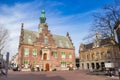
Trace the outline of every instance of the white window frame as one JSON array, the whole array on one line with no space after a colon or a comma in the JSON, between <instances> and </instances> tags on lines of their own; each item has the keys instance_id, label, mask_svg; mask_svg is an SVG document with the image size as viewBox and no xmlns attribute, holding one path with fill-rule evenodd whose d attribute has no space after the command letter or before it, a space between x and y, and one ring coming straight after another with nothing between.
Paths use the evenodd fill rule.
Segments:
<instances>
[{"instance_id":1,"label":"white window frame","mask_svg":"<svg viewBox=\"0 0 120 80\"><path fill-rule=\"evenodd\" d=\"M66 67L66 62L61 62L61 67Z\"/></svg>"},{"instance_id":2,"label":"white window frame","mask_svg":"<svg viewBox=\"0 0 120 80\"><path fill-rule=\"evenodd\" d=\"M29 56L29 48L24 48L24 54L25 58L27 56Z\"/></svg>"},{"instance_id":3,"label":"white window frame","mask_svg":"<svg viewBox=\"0 0 120 80\"><path fill-rule=\"evenodd\" d=\"M61 52L61 58L66 58L66 53L65 52Z\"/></svg>"},{"instance_id":4,"label":"white window frame","mask_svg":"<svg viewBox=\"0 0 120 80\"><path fill-rule=\"evenodd\" d=\"M35 57L37 56L37 49L33 49L32 51L32 56ZM33 50L36 50L36 54L35 52L36 55L34 55L34 51Z\"/></svg>"},{"instance_id":5,"label":"white window frame","mask_svg":"<svg viewBox=\"0 0 120 80\"><path fill-rule=\"evenodd\" d=\"M24 63L25 69L26 67L27 69L29 64L29 60L25 60L24 59ZM26 64L25 65L25 61L27 61L28 63Z\"/></svg>"},{"instance_id":6,"label":"white window frame","mask_svg":"<svg viewBox=\"0 0 120 80\"><path fill-rule=\"evenodd\" d=\"M70 51L69 55L69 59L72 59L72 53Z\"/></svg>"},{"instance_id":7,"label":"white window frame","mask_svg":"<svg viewBox=\"0 0 120 80\"><path fill-rule=\"evenodd\" d=\"M47 36L44 37L44 42L45 44L49 42L47 41L49 41Z\"/></svg>"},{"instance_id":8,"label":"white window frame","mask_svg":"<svg viewBox=\"0 0 120 80\"><path fill-rule=\"evenodd\" d=\"M58 58L58 54L59 53L55 52L53 53L55 58Z\"/></svg>"}]
</instances>

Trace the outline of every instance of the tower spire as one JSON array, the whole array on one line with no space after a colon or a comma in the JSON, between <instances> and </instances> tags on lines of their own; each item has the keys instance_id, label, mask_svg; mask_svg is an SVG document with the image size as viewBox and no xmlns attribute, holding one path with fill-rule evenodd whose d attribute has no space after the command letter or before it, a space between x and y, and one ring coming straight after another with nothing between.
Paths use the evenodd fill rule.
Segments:
<instances>
[{"instance_id":1,"label":"tower spire","mask_svg":"<svg viewBox=\"0 0 120 80\"><path fill-rule=\"evenodd\" d=\"M99 34L98 30L97 32L96 30L95 37L98 41Z\"/></svg>"},{"instance_id":2,"label":"tower spire","mask_svg":"<svg viewBox=\"0 0 120 80\"><path fill-rule=\"evenodd\" d=\"M40 22L41 24L46 22L45 12L44 8L41 12Z\"/></svg>"}]
</instances>

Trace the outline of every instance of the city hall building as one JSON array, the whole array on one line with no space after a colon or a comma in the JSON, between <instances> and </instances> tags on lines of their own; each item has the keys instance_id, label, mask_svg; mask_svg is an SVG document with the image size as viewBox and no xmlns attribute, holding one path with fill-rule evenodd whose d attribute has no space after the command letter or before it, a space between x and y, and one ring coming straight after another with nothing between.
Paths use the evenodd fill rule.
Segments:
<instances>
[{"instance_id":1,"label":"city hall building","mask_svg":"<svg viewBox=\"0 0 120 80\"><path fill-rule=\"evenodd\" d=\"M91 70L91 69L94 70L104 70L106 68L105 65L107 63L108 63L112 64L110 68L118 68L120 64L120 54L119 49L115 46L112 45L111 40L110 38L100 39L99 40L98 35L96 35L96 39L91 43L85 44L81 43L79 48L80 62L80 69Z\"/></svg>"},{"instance_id":2,"label":"city hall building","mask_svg":"<svg viewBox=\"0 0 120 80\"><path fill-rule=\"evenodd\" d=\"M45 12L46 11L42 10L40 20L40 24L38 26L38 31L33 31L24 29L24 24L21 25L21 31L19 44L18 53L18 66L20 66L23 68L21 69L39 68L39 70L51 71L54 70L68 70L69 68L70 67L75 68L75 49L74 47L70 36L68 32L66 35L67 36L57 35L51 34L50 29L49 31L48 26L46 22Z\"/></svg>"}]
</instances>

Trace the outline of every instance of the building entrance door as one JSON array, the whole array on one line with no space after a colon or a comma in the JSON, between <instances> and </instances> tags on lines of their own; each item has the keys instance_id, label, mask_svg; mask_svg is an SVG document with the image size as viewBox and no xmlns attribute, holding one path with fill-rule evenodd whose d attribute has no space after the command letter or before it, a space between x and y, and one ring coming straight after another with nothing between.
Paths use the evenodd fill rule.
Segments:
<instances>
[{"instance_id":1,"label":"building entrance door","mask_svg":"<svg viewBox=\"0 0 120 80\"><path fill-rule=\"evenodd\" d=\"M100 67L99 63L96 63L96 69L99 69Z\"/></svg>"},{"instance_id":2,"label":"building entrance door","mask_svg":"<svg viewBox=\"0 0 120 80\"><path fill-rule=\"evenodd\" d=\"M92 69L96 68L95 67L95 64L93 63L91 63Z\"/></svg>"},{"instance_id":3,"label":"building entrance door","mask_svg":"<svg viewBox=\"0 0 120 80\"><path fill-rule=\"evenodd\" d=\"M49 71L49 64L47 62L46 67L46 71Z\"/></svg>"}]
</instances>

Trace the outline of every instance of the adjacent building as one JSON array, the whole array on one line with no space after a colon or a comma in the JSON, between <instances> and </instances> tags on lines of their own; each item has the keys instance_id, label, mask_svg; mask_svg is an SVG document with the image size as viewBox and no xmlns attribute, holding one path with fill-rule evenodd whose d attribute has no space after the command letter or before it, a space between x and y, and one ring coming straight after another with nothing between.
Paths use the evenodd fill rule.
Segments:
<instances>
[{"instance_id":1,"label":"adjacent building","mask_svg":"<svg viewBox=\"0 0 120 80\"><path fill-rule=\"evenodd\" d=\"M18 61L19 67L20 65L23 69L38 68L40 69L38 70L44 70L48 71L57 70L68 70L69 68L70 67L75 68L75 47L74 47L70 36L68 32L65 36L55 34L51 34L50 29L49 31L48 26L46 22L45 12L46 11L42 10L40 20L40 22L38 26L38 31L36 31L28 30L24 29L24 24L22 24L21 29L20 39L18 53Z\"/></svg>"},{"instance_id":2,"label":"adjacent building","mask_svg":"<svg viewBox=\"0 0 120 80\"><path fill-rule=\"evenodd\" d=\"M11 68L16 68L18 65L18 52L16 55L12 56L10 63L11 63L10 66L11 64Z\"/></svg>"},{"instance_id":3,"label":"adjacent building","mask_svg":"<svg viewBox=\"0 0 120 80\"><path fill-rule=\"evenodd\" d=\"M96 35L96 38L92 43L86 44L81 43L79 48L80 62L80 69L87 69L85 70L89 69L104 70L105 68L105 63L109 63L113 64L112 66L113 68L117 68L120 64L120 54L119 50L115 45L114 47L111 43L111 39L110 38L100 39L99 40L98 35Z\"/></svg>"},{"instance_id":4,"label":"adjacent building","mask_svg":"<svg viewBox=\"0 0 120 80\"><path fill-rule=\"evenodd\" d=\"M115 26L114 28L116 31L119 44L120 46L120 21L118 21Z\"/></svg>"},{"instance_id":5,"label":"adjacent building","mask_svg":"<svg viewBox=\"0 0 120 80\"><path fill-rule=\"evenodd\" d=\"M80 62L79 57L76 57L76 67L78 70L80 66Z\"/></svg>"}]
</instances>

